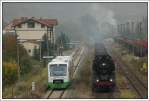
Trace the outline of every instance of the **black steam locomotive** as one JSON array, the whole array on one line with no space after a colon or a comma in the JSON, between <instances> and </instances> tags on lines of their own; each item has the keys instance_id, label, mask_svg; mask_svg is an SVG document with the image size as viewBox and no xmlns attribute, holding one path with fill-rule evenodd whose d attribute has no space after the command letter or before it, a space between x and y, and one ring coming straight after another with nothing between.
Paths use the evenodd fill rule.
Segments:
<instances>
[{"instance_id":1,"label":"black steam locomotive","mask_svg":"<svg viewBox=\"0 0 150 101\"><path fill-rule=\"evenodd\" d=\"M115 87L115 65L111 57L107 52L103 44L102 43L98 43L96 44L95 45L95 56L93 61L92 74L92 90L95 91L111 90L113 91Z\"/></svg>"}]
</instances>

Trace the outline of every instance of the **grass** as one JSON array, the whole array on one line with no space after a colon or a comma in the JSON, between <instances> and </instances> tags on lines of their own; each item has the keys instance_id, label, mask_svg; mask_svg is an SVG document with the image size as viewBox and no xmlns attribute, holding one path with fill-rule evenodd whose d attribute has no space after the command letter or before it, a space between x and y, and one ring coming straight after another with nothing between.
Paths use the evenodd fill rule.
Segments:
<instances>
[{"instance_id":1,"label":"grass","mask_svg":"<svg viewBox=\"0 0 150 101\"><path fill-rule=\"evenodd\" d=\"M118 54L119 52L122 57L120 58L124 59L122 60L131 66L135 68L134 69L138 71L139 73L140 71L140 74L144 75L142 76L147 76L148 68L148 57L147 56L143 57L137 57L133 55L133 54L128 52L127 49L118 44L115 44L118 46L114 48L114 52L115 50Z\"/></svg>"},{"instance_id":2,"label":"grass","mask_svg":"<svg viewBox=\"0 0 150 101\"><path fill-rule=\"evenodd\" d=\"M10 87L5 87L3 90L3 98L12 98L16 96L17 98L20 97L18 98L23 98L25 97L30 98L31 96L30 97L31 93L30 95L31 91L31 87L33 80L36 84L36 91L39 93L43 93L46 88L47 78L47 68L42 67L39 65L41 65L38 61L32 60L32 63L37 65L34 65L32 70L31 72L27 74L22 76L20 81L19 82L15 82L17 83L9 86Z\"/></svg>"},{"instance_id":3,"label":"grass","mask_svg":"<svg viewBox=\"0 0 150 101\"><path fill-rule=\"evenodd\" d=\"M48 76L47 78L48 73L47 71L47 67L44 67L42 63L36 60L32 59L30 60L33 65L32 69L29 73L22 75L20 81L15 83L15 84L7 86L8 87L4 86L3 87L3 93L2 97L5 98L33 98L31 90L32 88L32 82L35 82L35 86L36 90L34 93L34 98L41 98L45 93L47 88L47 84ZM70 53L74 50L68 50L64 51L64 54L72 54Z\"/></svg>"},{"instance_id":4,"label":"grass","mask_svg":"<svg viewBox=\"0 0 150 101\"><path fill-rule=\"evenodd\" d=\"M131 62L138 68L138 72L139 70L143 75L146 74L147 74L148 70L148 59L149 58L146 57L142 58L138 59L138 60L133 58L130 62ZM144 65L145 63L145 67Z\"/></svg>"},{"instance_id":5,"label":"grass","mask_svg":"<svg viewBox=\"0 0 150 101\"><path fill-rule=\"evenodd\" d=\"M89 98L90 96L91 88L90 84L91 86L90 80L91 82L91 69L92 59L91 54L92 53L88 52L89 54L85 56L83 61L82 61L83 63L79 66L79 70L75 77L75 78L72 85L71 84L72 88L67 95L68 97L66 98Z\"/></svg>"},{"instance_id":6,"label":"grass","mask_svg":"<svg viewBox=\"0 0 150 101\"><path fill-rule=\"evenodd\" d=\"M124 99L128 99L131 98L129 99L137 98L137 96L135 92L131 89L130 88L129 83L128 85L129 81L128 83L126 79L120 70L119 69L116 73L116 79L118 87L120 92L118 98Z\"/></svg>"},{"instance_id":7,"label":"grass","mask_svg":"<svg viewBox=\"0 0 150 101\"><path fill-rule=\"evenodd\" d=\"M129 99L137 98L136 97L136 95L130 91L126 89L122 90L121 91L120 98Z\"/></svg>"},{"instance_id":8,"label":"grass","mask_svg":"<svg viewBox=\"0 0 150 101\"><path fill-rule=\"evenodd\" d=\"M137 57L127 51L128 50L124 48L120 45L116 43L115 44L115 48L112 49L117 53L120 54L122 59L124 63L128 65L131 70L133 70L137 77L142 80L145 85L147 85L148 79L147 81L148 76L147 73L148 69L147 62L148 64L148 60L147 56L145 57ZM121 93L120 97L121 96L123 98L135 98L136 96L134 93L132 96L130 90L129 92L125 90L126 91L122 90ZM118 77L120 77L119 75Z\"/></svg>"}]
</instances>

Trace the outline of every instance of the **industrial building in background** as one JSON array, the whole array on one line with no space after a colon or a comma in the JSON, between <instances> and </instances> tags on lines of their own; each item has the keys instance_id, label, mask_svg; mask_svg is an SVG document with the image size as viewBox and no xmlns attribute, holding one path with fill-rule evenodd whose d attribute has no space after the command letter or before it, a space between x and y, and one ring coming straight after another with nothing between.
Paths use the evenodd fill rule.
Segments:
<instances>
[{"instance_id":1,"label":"industrial building in background","mask_svg":"<svg viewBox=\"0 0 150 101\"><path fill-rule=\"evenodd\" d=\"M117 40L115 41L117 41L124 46L129 50L129 52L133 53L135 56L144 57L142 56L147 56L148 52L148 17L143 17L143 19L138 19L138 21L129 21L125 23L122 24L118 24L118 31L119 37L114 38Z\"/></svg>"}]
</instances>

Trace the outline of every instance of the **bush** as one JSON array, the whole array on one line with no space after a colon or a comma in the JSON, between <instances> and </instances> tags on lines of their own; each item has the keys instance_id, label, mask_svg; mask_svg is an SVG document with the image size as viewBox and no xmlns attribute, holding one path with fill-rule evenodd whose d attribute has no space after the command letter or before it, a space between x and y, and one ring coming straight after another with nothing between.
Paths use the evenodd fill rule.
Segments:
<instances>
[{"instance_id":1,"label":"bush","mask_svg":"<svg viewBox=\"0 0 150 101\"><path fill-rule=\"evenodd\" d=\"M29 60L31 60L29 56L23 56L20 60L21 74L24 74L29 72L30 70L31 72L32 66L31 61Z\"/></svg>"},{"instance_id":2,"label":"bush","mask_svg":"<svg viewBox=\"0 0 150 101\"><path fill-rule=\"evenodd\" d=\"M4 86L6 84L12 84L16 81L17 81L18 78L17 73L18 75L17 70L17 65L15 61L12 60L8 62L3 62L3 66L2 69L3 67L2 72L2 76Z\"/></svg>"},{"instance_id":3,"label":"bush","mask_svg":"<svg viewBox=\"0 0 150 101\"><path fill-rule=\"evenodd\" d=\"M69 37L64 33L62 31L58 37L57 36L56 42L59 48L61 45L62 45L64 49L68 49L69 47L70 46L66 44L69 43L70 43Z\"/></svg>"}]
</instances>

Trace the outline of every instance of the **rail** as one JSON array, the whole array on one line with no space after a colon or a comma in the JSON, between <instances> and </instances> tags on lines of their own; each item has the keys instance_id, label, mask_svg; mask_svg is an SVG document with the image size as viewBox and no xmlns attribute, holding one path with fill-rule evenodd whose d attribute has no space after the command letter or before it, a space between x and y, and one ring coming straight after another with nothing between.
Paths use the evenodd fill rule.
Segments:
<instances>
[{"instance_id":1,"label":"rail","mask_svg":"<svg viewBox=\"0 0 150 101\"><path fill-rule=\"evenodd\" d=\"M148 93L147 92L148 89L146 85L140 80L134 72L134 71L131 70L128 65L124 63L122 59L120 58L121 56L115 52L111 50L109 50L111 55L112 55L112 59L113 57L116 63L120 68L119 68L130 83L131 85L140 97L141 98L147 98ZM111 47L110 44L109 46Z\"/></svg>"},{"instance_id":2,"label":"rail","mask_svg":"<svg viewBox=\"0 0 150 101\"><path fill-rule=\"evenodd\" d=\"M65 93L66 89L62 90L58 90L50 89L52 90L48 90L44 96L43 98L45 99L52 98L50 99L57 98L62 98L63 94ZM75 64L75 66L73 67L75 67L73 71L73 75L74 74L79 64L82 57L82 55L81 55L83 52L83 48L79 47L81 48L77 48L71 55L73 59L74 62L78 57L79 55L79 59L77 60L77 64Z\"/></svg>"}]
</instances>

